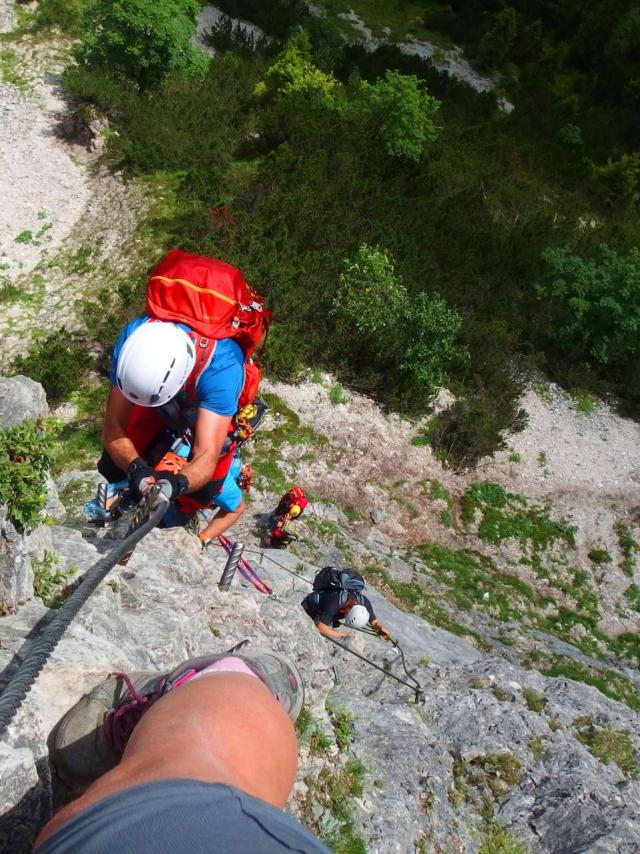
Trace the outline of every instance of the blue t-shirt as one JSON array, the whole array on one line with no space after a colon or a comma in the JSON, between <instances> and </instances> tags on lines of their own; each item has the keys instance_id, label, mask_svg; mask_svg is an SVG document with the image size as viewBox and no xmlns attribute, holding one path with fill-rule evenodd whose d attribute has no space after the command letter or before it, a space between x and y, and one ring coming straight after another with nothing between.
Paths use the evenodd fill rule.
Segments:
<instances>
[{"instance_id":1,"label":"blue t-shirt","mask_svg":"<svg viewBox=\"0 0 640 854\"><path fill-rule=\"evenodd\" d=\"M244 355L240 346L232 339L223 339L216 342L215 350L209 366L201 373L196 386L196 394L197 406L223 416L231 416L235 414L244 379ZM110 373L110 380L113 385L117 385L116 380L117 361L125 342L138 327L149 320L148 315L144 315L128 323L121 332L113 349ZM175 324L189 334L192 330L184 324Z\"/></svg>"}]
</instances>

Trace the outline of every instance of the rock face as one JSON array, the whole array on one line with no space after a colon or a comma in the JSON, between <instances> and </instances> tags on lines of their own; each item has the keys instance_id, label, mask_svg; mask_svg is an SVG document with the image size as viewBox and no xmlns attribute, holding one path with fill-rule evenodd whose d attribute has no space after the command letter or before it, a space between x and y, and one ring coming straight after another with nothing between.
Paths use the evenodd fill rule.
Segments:
<instances>
[{"instance_id":1,"label":"rock face","mask_svg":"<svg viewBox=\"0 0 640 854\"><path fill-rule=\"evenodd\" d=\"M0 507L0 614L13 613L20 604L24 604L33 594L33 573L27 547L23 539L7 516L6 507Z\"/></svg>"},{"instance_id":2,"label":"rock face","mask_svg":"<svg viewBox=\"0 0 640 854\"><path fill-rule=\"evenodd\" d=\"M0 377L0 429L15 426L28 419L32 419L47 415L49 411L45 393L42 385L27 377L18 375L13 377Z\"/></svg>"},{"instance_id":3,"label":"rock face","mask_svg":"<svg viewBox=\"0 0 640 854\"><path fill-rule=\"evenodd\" d=\"M261 595L238 574L229 593L216 587L227 555L212 549L202 558L194 537L182 530L154 531L137 547L127 567L117 567L82 609L48 662L0 744L0 849L24 853L64 793L49 772L46 738L65 711L112 670L149 669L167 670L188 656L224 650L248 638L252 647L269 646L294 657L306 683L307 726L300 734L301 758L298 779L288 808L333 844L344 833L359 837L370 854L417 852L477 852L485 839L488 812L513 838L542 853L640 851L640 784L614 763L605 766L577 737L577 720L588 718L611 733L623 733L636 748L640 741L638 715L589 686L529 671L396 607L375 591L370 592L376 612L401 640L410 669L425 689L423 701L417 705L412 691L321 638L299 606L317 567L329 553L317 542L315 563L288 552L259 550L251 533L243 532L248 554L277 596ZM48 612L34 599L13 615L0 619L0 663L5 684ZM62 566L76 565L81 575L110 544L60 526L30 536L30 551L54 547ZM378 639L358 634L348 645L397 676L406 678L398 652ZM7 561L17 567L24 558L19 548ZM328 746L309 738L309 732L323 732ZM340 792L341 810L336 810L335 793ZM345 820L344 803L352 818Z\"/></svg>"}]
</instances>

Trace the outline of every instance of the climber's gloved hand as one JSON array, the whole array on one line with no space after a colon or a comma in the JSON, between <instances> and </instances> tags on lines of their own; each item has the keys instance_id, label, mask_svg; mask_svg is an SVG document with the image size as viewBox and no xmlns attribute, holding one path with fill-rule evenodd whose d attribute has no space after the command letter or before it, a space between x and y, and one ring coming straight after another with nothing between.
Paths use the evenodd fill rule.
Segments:
<instances>
[{"instance_id":1,"label":"climber's gloved hand","mask_svg":"<svg viewBox=\"0 0 640 854\"><path fill-rule=\"evenodd\" d=\"M138 457L129 464L127 471L127 475L134 497L141 497L156 481L156 473L153 468L146 463L142 458Z\"/></svg>"},{"instance_id":2,"label":"climber's gloved hand","mask_svg":"<svg viewBox=\"0 0 640 854\"><path fill-rule=\"evenodd\" d=\"M155 473L162 491L170 500L174 500L186 492L189 486L189 482L186 476L167 471L161 471ZM170 489L163 488L166 483Z\"/></svg>"}]
</instances>

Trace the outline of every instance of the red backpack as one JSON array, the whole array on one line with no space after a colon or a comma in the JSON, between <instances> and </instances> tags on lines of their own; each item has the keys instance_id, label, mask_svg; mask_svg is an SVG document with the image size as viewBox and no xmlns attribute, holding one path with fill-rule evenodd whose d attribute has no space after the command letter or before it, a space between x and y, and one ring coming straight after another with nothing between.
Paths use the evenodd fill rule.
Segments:
<instances>
[{"instance_id":1,"label":"red backpack","mask_svg":"<svg viewBox=\"0 0 640 854\"><path fill-rule=\"evenodd\" d=\"M195 397L195 386L200 373L210 362L217 340L232 338L242 347L245 355L245 378L238 405L239 409L253 401L257 392L261 377L260 369L251 356L262 339L266 337L272 316L272 312L264 308L264 299L252 290L239 269L216 259L195 255L179 250L171 250L153 271L147 285L146 308L148 315L158 320L184 323L192 329L197 356L195 365L186 383L186 389L190 397Z\"/></svg>"}]
</instances>

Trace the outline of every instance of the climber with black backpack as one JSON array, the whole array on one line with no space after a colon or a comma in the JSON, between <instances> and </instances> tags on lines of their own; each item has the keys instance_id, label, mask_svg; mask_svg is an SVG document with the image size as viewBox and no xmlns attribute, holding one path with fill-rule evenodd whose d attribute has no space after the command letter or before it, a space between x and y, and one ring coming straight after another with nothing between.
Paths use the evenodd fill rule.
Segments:
<instances>
[{"instance_id":1,"label":"climber with black backpack","mask_svg":"<svg viewBox=\"0 0 640 854\"><path fill-rule=\"evenodd\" d=\"M102 431L104 451L97 467L110 483L128 480L133 498L141 496L155 481L164 480L171 486L171 497L185 517L211 504L223 485L246 426L242 413L255 400L261 375L252 355L267 333L271 315L260 296L253 292L238 269L217 260L173 249L153 271L147 287L146 314L125 326L114 347L110 377L112 383ZM185 437L190 451L185 459L165 465L169 451L180 437Z\"/></svg>"},{"instance_id":2,"label":"climber with black backpack","mask_svg":"<svg viewBox=\"0 0 640 854\"><path fill-rule=\"evenodd\" d=\"M319 632L328 638L342 638L349 637L351 632L335 630L341 624L354 629L363 629L368 626L386 639L391 639L391 634L376 617L370 601L364 594L366 587L363 577L354 570L328 566L317 572L314 579L313 590L301 603L304 610L313 620Z\"/></svg>"}]
</instances>

